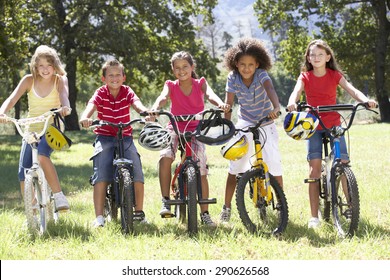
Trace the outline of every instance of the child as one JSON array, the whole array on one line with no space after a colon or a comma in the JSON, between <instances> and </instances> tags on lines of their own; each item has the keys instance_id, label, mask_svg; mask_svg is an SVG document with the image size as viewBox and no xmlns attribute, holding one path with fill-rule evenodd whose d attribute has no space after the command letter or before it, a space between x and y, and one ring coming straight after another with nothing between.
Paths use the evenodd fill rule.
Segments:
<instances>
[{"instance_id":1,"label":"child","mask_svg":"<svg viewBox=\"0 0 390 280\"><path fill-rule=\"evenodd\" d=\"M226 111L230 110L230 106L224 103L212 90L204 77L198 79L195 73L195 64L193 58L188 52L181 51L174 54L171 59L171 68L177 80L173 81L169 80L165 82L164 88L152 107L152 110L157 110L166 104L169 98L171 101L171 106L170 110L173 115L180 115L195 114L204 110L204 95L213 104ZM163 216L168 216L172 215L169 204L165 202L170 199L171 166L178 148L178 137L176 134L171 146L161 151L159 165L159 175L162 198L162 208L159 214ZM209 192L209 187L207 178L208 170L206 164L205 145L199 141L195 140L192 147L199 162L201 175L202 193L204 198L208 198ZM215 226L208 212L208 204L201 204L201 220L203 224L210 226ZM187 131L191 131L196 130L197 122L188 123L178 122L180 132ZM168 127L174 135L172 127L168 126Z\"/></svg>"},{"instance_id":2,"label":"child","mask_svg":"<svg viewBox=\"0 0 390 280\"><path fill-rule=\"evenodd\" d=\"M279 100L267 71L271 66L271 59L262 42L256 39L248 38L240 40L234 47L227 50L224 58L226 67L231 71L228 75L226 86L226 93L225 102L231 106L233 106L235 95L239 103L238 114L238 120L236 124L236 128L243 128L257 123L258 120L267 116L273 119L276 119L280 110ZM248 151L241 159L234 161L230 161L230 165L226 183L225 202L220 216L221 222L227 223L230 219L231 213L231 202L235 191L236 183L236 175L244 172L250 169L251 159L254 153L253 136L251 133L245 133L249 146ZM278 134L274 122L270 121L262 125L262 129L265 131L267 140L263 148L263 156L265 161L269 167L270 172L275 178L282 188L283 187L281 159L278 147ZM225 115L226 119L231 119L231 113Z\"/></svg>"},{"instance_id":3,"label":"child","mask_svg":"<svg viewBox=\"0 0 390 280\"><path fill-rule=\"evenodd\" d=\"M83 127L89 127L92 122L91 116L96 110L98 119L117 123L121 122L125 123L130 121L130 107L133 107L137 112L146 111L147 109L129 86L123 85L126 78L124 71L124 66L114 59L106 62L102 68L102 81L105 85L97 89L87 105L80 118L80 122ZM103 215L104 205L107 186L113 181L113 161L117 129L107 126L95 128L94 133L97 135L94 144L95 149L93 157L93 167L94 173L91 179L91 183L94 187L93 198L96 218L93 224L95 228L104 226L105 222ZM135 196L137 204L135 206L135 216L141 223L146 223L145 215L143 211L144 187L144 177L140 157L134 144L132 134L132 128L130 127L124 129L124 137L125 157L133 161Z\"/></svg>"},{"instance_id":4,"label":"child","mask_svg":"<svg viewBox=\"0 0 390 280\"><path fill-rule=\"evenodd\" d=\"M68 95L68 82L65 71L63 67L56 51L48 46L42 45L36 49L29 66L31 74L25 75L21 80L16 88L9 97L5 100L0 109L0 123L5 123L4 117L9 110L14 107L18 100L27 92L28 100L28 117L37 117L49 111L54 108L61 108L61 116L69 115L71 111ZM61 189L56 169L50 158L52 150L47 143L45 137L42 137L38 145L38 160L43 170L48 183L51 188L54 195L56 209L59 211L68 210L69 204ZM20 156L18 178L19 178L22 195L24 194L25 169L30 168L32 164L32 153L30 144L29 146L24 140L22 144ZM30 125L29 131L41 131L43 127L43 123Z\"/></svg>"},{"instance_id":5,"label":"child","mask_svg":"<svg viewBox=\"0 0 390 280\"><path fill-rule=\"evenodd\" d=\"M306 94L307 103L312 106L327 105L332 105L336 104L336 92L338 84L355 99L360 102L369 102L369 106L373 109L376 105L376 101L368 99L365 95L350 84L344 77L335 59L333 52L326 42L319 40L313 40L307 47L304 58L304 64L302 68L302 72L299 77L293 91L290 96L287 108L290 111L295 111L297 107L296 103L300 97L303 90ZM322 140L322 127L318 126L317 130L308 140L308 147L309 175L310 178L319 178L321 174ZM316 183L309 183L309 193L311 213L311 217L308 223L308 228L316 228L321 224L318 216L319 200L319 190ZM329 113L320 113L322 120L327 127L336 125L340 125L340 116L336 111ZM349 158L347 152L345 138L341 137L341 156L343 161L348 162Z\"/></svg>"}]
</instances>

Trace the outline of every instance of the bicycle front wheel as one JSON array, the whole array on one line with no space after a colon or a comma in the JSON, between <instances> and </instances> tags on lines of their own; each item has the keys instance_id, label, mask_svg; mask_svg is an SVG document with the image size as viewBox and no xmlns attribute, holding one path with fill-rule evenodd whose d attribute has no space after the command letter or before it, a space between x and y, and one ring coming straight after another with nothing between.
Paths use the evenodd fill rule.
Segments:
<instances>
[{"instance_id":1,"label":"bicycle front wheel","mask_svg":"<svg viewBox=\"0 0 390 280\"><path fill-rule=\"evenodd\" d=\"M24 202L26 219L27 227L31 232L37 232L39 228L41 231L46 229L45 213L43 211L43 219L44 223L41 227L41 213L39 205L40 205L39 196L40 198L40 190L37 178L32 177L31 175L27 174L25 178L24 187Z\"/></svg>"},{"instance_id":2,"label":"bicycle front wheel","mask_svg":"<svg viewBox=\"0 0 390 280\"><path fill-rule=\"evenodd\" d=\"M196 170L194 166L192 165L188 165L185 172L186 172L185 177L185 182L184 182L187 187L187 201L188 205L187 209L188 219L188 231L190 235L195 234L198 232L197 209L197 186L198 182L196 174Z\"/></svg>"},{"instance_id":3,"label":"bicycle front wheel","mask_svg":"<svg viewBox=\"0 0 390 280\"><path fill-rule=\"evenodd\" d=\"M236 193L236 202L240 218L247 229L250 233L271 234L278 235L284 231L288 222L288 207L285 195L282 189L274 177L270 173L270 182L271 192L266 195L262 195L258 186L266 183L261 169L252 169L252 170L245 172L238 182ZM254 188L258 189L256 198L254 196Z\"/></svg>"},{"instance_id":4,"label":"bicycle front wheel","mask_svg":"<svg viewBox=\"0 0 390 280\"><path fill-rule=\"evenodd\" d=\"M133 217L134 215L134 204L135 198L134 191L132 181L129 170L125 168L121 168L118 172L119 180L119 188L121 200L121 223L122 229L124 233L132 233L134 229Z\"/></svg>"},{"instance_id":5,"label":"bicycle front wheel","mask_svg":"<svg viewBox=\"0 0 390 280\"><path fill-rule=\"evenodd\" d=\"M332 210L335 227L337 228L339 235L343 237L348 236L352 237L355 233L358 227L360 211L360 205L358 187L355 176L352 171L346 164L341 167L337 167L332 176L332 190L337 191L332 197Z\"/></svg>"}]
</instances>

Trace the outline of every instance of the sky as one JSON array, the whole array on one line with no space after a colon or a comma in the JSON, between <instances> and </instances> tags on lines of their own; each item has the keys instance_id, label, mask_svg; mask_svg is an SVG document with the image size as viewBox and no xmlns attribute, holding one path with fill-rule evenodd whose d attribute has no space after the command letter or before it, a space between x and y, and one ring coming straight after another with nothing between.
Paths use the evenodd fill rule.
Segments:
<instances>
[{"instance_id":1,"label":"sky","mask_svg":"<svg viewBox=\"0 0 390 280\"><path fill-rule=\"evenodd\" d=\"M223 25L223 29L227 31L231 35L234 37L234 42L238 39L240 32L242 37L255 37L264 40L268 38L262 31L259 26L256 16L254 15L253 4L256 0L220 0L217 6L214 10L214 14Z\"/></svg>"}]
</instances>

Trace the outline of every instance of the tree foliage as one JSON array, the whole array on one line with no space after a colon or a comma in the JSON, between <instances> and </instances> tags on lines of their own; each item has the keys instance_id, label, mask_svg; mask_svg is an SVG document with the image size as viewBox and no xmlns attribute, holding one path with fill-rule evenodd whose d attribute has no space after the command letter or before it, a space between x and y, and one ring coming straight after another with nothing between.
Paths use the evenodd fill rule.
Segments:
<instances>
[{"instance_id":1,"label":"tree foliage","mask_svg":"<svg viewBox=\"0 0 390 280\"><path fill-rule=\"evenodd\" d=\"M65 63L68 75L71 105L73 109L71 116L67 117L68 130L79 130L76 105L81 90L94 90L92 86L98 86L101 74L100 69L104 60L111 56L116 57L125 65L126 70L127 82L143 100L154 99L162 88L164 80L173 78L171 74L169 61L172 54L180 50L187 50L193 55L199 66L197 70L198 74L206 76L211 80L216 80L218 70L203 44L195 38L195 29L191 20L192 17L201 14L210 22L214 21L211 12L217 1L151 0L136 1L122 0L91 0L30 0L21 2L15 10L19 12L21 22L26 21L32 28L14 35L14 40L19 40L24 49L17 49L17 60L19 64L15 69L21 69L21 65L26 62L24 57L29 53L24 50L28 47L30 55L39 44L48 44L55 48L61 55L61 59ZM16 30L25 30L19 27L12 29L6 27L0 31L1 38L12 43L6 36ZM14 8L12 3L6 0L3 6L8 11ZM92 95L93 91L81 94Z\"/></svg>"},{"instance_id":2,"label":"tree foliage","mask_svg":"<svg viewBox=\"0 0 390 280\"><path fill-rule=\"evenodd\" d=\"M335 52L337 59L347 76L357 87L371 95L375 95L380 107L381 121L390 122L390 112L389 93L390 83L387 78L390 72L390 49L389 45L390 31L390 0L362 0L358 1L350 0L326 1L313 0L307 1L285 0L257 0L254 7L257 13L260 26L269 33L274 40L278 58L283 64L287 71L296 77L299 73L306 47L309 41L315 38L321 38L327 41Z\"/></svg>"}]
</instances>

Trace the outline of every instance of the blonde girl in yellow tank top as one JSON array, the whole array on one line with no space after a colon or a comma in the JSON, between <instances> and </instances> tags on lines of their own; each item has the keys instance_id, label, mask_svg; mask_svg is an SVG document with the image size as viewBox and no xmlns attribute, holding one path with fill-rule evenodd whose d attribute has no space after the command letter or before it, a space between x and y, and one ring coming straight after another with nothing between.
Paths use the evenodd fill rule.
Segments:
<instances>
[{"instance_id":1,"label":"blonde girl in yellow tank top","mask_svg":"<svg viewBox=\"0 0 390 280\"><path fill-rule=\"evenodd\" d=\"M36 50L29 65L31 74L25 75L12 93L5 101L0 108L0 123L5 123L5 118L6 114L18 101L26 92L28 96L28 117L33 117L38 116L48 111L53 108L61 108L61 115L65 116L70 114L71 110L69 101L68 82L65 71L57 53L53 48L41 44ZM55 167L50 158L52 150L46 143L45 137L42 137L38 147L38 159L54 195L57 210L65 210L69 209L69 204L61 189L57 173ZM31 167L31 147L23 141L21 150L19 168L19 178L22 195L24 192L24 169ZM41 123L36 126L30 126L30 131L39 131L43 128Z\"/></svg>"}]
</instances>

